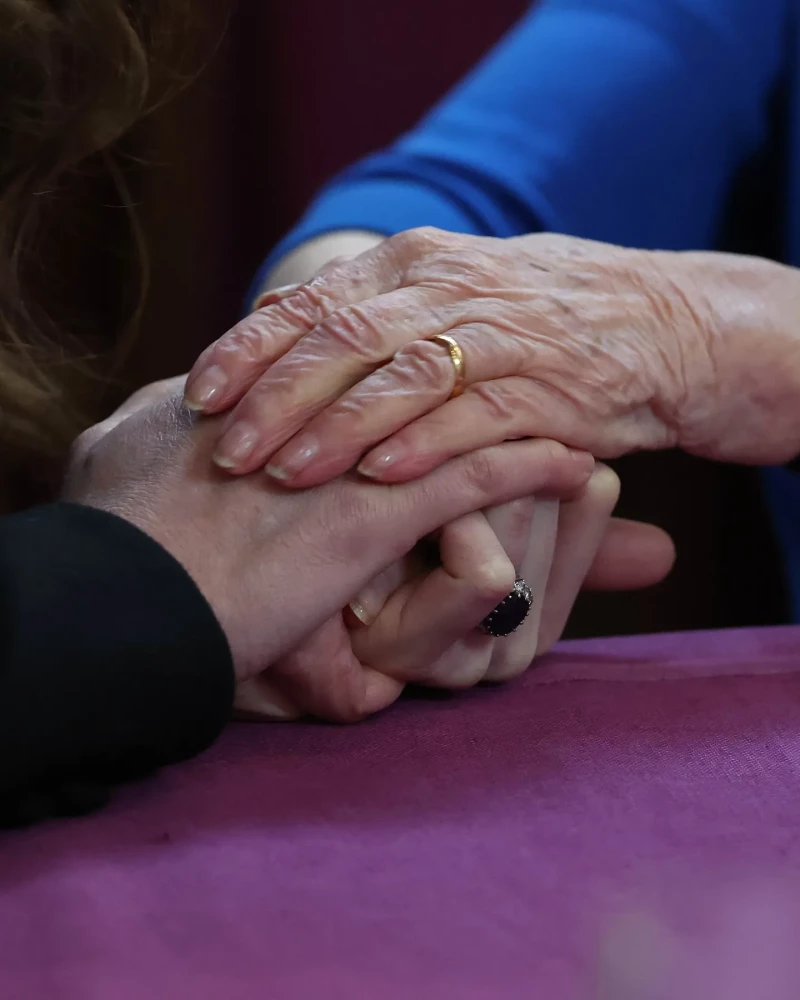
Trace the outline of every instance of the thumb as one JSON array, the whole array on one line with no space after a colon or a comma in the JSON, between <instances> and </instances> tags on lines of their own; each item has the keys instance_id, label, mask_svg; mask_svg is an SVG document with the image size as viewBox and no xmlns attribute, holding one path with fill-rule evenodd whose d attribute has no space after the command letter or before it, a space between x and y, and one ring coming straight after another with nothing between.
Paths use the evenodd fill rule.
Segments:
<instances>
[{"instance_id":1,"label":"thumb","mask_svg":"<svg viewBox=\"0 0 800 1000\"><path fill-rule=\"evenodd\" d=\"M584 583L584 589L604 591L625 590L634 590L654 585L662 581L669 573L674 565L676 554L673 541L666 532L654 525L618 518L612 518Z\"/></svg>"}]
</instances>

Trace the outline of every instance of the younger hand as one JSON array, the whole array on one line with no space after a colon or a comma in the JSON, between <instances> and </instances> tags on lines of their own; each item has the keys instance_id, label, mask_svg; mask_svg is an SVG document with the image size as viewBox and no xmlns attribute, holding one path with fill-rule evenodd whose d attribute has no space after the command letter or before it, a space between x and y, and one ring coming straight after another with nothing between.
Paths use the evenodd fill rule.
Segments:
<instances>
[{"instance_id":1,"label":"younger hand","mask_svg":"<svg viewBox=\"0 0 800 1000\"><path fill-rule=\"evenodd\" d=\"M251 678L292 650L334 616L373 578L415 547L421 539L466 514L534 494L563 497L580 490L592 472L593 459L550 442L519 442L467 456L414 483L398 489L344 477L317 490L290 493L255 476L231 481L214 471L209 458L219 429L210 420L197 426L174 397L133 413L102 437L91 436L79 444L64 498L109 511L132 522L155 539L184 565L208 600L229 639L238 679ZM484 567L479 580L482 597L480 620L513 586L513 570L507 559Z\"/></svg>"},{"instance_id":2,"label":"younger hand","mask_svg":"<svg viewBox=\"0 0 800 1000\"><path fill-rule=\"evenodd\" d=\"M601 466L572 500L523 499L493 508L489 513L467 515L438 533L445 572L460 583L447 604L434 594L434 575L420 552L396 563L362 589L356 599L361 621L346 609L263 675L240 687L236 705L249 718L294 719L308 714L338 722L355 721L395 702L407 682L458 690L483 680L504 681L523 672L559 638L579 590L585 585L598 589L633 589L657 582L670 570L674 553L670 539L656 527L610 518L620 488L616 474ZM505 552L515 572L531 584L536 599L531 613L515 634L497 640L478 632L477 590L483 564Z\"/></svg>"},{"instance_id":3,"label":"younger hand","mask_svg":"<svg viewBox=\"0 0 800 1000\"><path fill-rule=\"evenodd\" d=\"M468 514L439 531L439 547L447 559L446 571L459 581L448 623L428 581L420 594L415 593L432 571L417 549L397 561L362 587L356 598L370 627L365 627L348 609L333 616L325 625L264 673L239 684L236 705L246 717L289 718L310 714L337 721L356 719L385 707L397 698L407 681L451 688L463 687L483 679L504 680L521 672L559 637L586 574L588 586L603 589L632 589L656 582L670 569L673 553L669 537L652 526L610 519L620 486L615 474L600 466L585 486L559 506L558 501L532 497L489 508L486 514ZM533 612L519 631L499 642L477 633L478 611L487 601L485 567L508 560L507 573L523 576L532 585L536 599ZM182 392L184 376L145 386L104 422L85 434L79 449L84 456L101 438L137 412ZM495 604L504 597L499 580Z\"/></svg>"}]
</instances>

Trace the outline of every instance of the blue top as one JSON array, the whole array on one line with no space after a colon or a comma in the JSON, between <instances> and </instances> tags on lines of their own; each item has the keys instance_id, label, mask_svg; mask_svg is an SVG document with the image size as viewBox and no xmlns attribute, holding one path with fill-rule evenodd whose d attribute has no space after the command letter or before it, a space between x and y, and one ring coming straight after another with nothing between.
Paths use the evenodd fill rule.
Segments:
<instances>
[{"instance_id":1,"label":"blue top","mask_svg":"<svg viewBox=\"0 0 800 1000\"><path fill-rule=\"evenodd\" d=\"M766 139L768 99L781 74L788 72L792 90L790 149L794 190L788 191L789 262L800 264L800 123L797 116L800 82L794 72L800 52L796 0L543 0L425 120L388 150L353 166L324 189L294 231L271 253L262 274L299 243L332 230L361 229L390 234L425 224L470 234L513 236L544 229L618 244L657 249L712 249L733 172ZM795 620L800 621L800 477L781 469L765 472L767 494L784 549Z\"/></svg>"}]
</instances>

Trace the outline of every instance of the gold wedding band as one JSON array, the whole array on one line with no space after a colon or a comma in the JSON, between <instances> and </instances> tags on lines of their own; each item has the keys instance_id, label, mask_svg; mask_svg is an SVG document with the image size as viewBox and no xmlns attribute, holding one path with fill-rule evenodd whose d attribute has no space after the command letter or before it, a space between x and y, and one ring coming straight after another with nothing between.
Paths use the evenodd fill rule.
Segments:
<instances>
[{"instance_id":1,"label":"gold wedding band","mask_svg":"<svg viewBox=\"0 0 800 1000\"><path fill-rule=\"evenodd\" d=\"M435 342L446 348L447 350L455 372L455 382L449 399L455 399L463 393L465 384L465 360L463 352L459 344L451 335L441 334L429 338L431 342Z\"/></svg>"}]
</instances>

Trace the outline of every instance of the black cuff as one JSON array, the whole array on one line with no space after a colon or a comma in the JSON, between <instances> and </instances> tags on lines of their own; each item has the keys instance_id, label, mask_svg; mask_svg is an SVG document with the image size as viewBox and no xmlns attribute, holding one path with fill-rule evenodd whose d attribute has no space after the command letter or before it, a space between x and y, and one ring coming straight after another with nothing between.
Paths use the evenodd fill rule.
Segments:
<instances>
[{"instance_id":1,"label":"black cuff","mask_svg":"<svg viewBox=\"0 0 800 1000\"><path fill-rule=\"evenodd\" d=\"M194 755L210 745L231 713L234 677L228 642L209 605L184 569L163 548L128 522L100 511L76 505L58 504L35 509L0 521L0 795L7 803L54 794L71 801L70 789L94 789ZM103 794L90 790L88 802Z\"/></svg>"}]
</instances>

